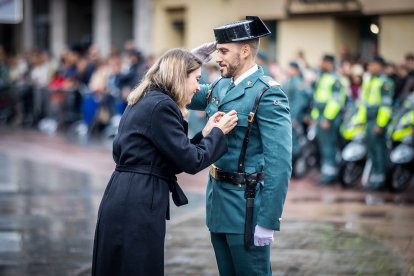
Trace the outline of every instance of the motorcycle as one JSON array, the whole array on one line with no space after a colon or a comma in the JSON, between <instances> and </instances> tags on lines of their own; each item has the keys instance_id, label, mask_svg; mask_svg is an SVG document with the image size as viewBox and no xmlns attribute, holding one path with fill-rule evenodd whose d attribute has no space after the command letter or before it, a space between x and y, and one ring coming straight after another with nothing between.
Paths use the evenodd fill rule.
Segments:
<instances>
[{"instance_id":1,"label":"motorcycle","mask_svg":"<svg viewBox=\"0 0 414 276\"><path fill-rule=\"evenodd\" d=\"M295 178L302 178L308 172L312 169L319 166L319 154L318 147L316 139L316 128L313 124L304 123L303 124L296 126L294 130L296 132L298 144L297 148L294 147L293 151L292 166L292 176Z\"/></svg>"},{"instance_id":2,"label":"motorcycle","mask_svg":"<svg viewBox=\"0 0 414 276\"><path fill-rule=\"evenodd\" d=\"M390 155L390 159L393 167L390 184L391 191L399 193L405 191L410 185L413 177L414 165L414 140L412 136L407 136L400 144L393 149Z\"/></svg>"},{"instance_id":3,"label":"motorcycle","mask_svg":"<svg viewBox=\"0 0 414 276\"><path fill-rule=\"evenodd\" d=\"M364 142L365 134L365 124L362 119L358 115L358 107L351 107L344 116L344 123L342 124L340 132L346 144L342 150L341 155L341 159L339 171L339 181L344 188L348 188L356 186L362 175L362 184L367 185L370 173L371 163L367 162L367 148Z\"/></svg>"},{"instance_id":4,"label":"motorcycle","mask_svg":"<svg viewBox=\"0 0 414 276\"><path fill-rule=\"evenodd\" d=\"M411 94L403 103L402 107L396 115L390 128L390 136L392 143L394 146L390 155L391 166L390 187L391 191L396 192L402 192L410 186L413 177L414 163L414 123L414 94Z\"/></svg>"}]
</instances>

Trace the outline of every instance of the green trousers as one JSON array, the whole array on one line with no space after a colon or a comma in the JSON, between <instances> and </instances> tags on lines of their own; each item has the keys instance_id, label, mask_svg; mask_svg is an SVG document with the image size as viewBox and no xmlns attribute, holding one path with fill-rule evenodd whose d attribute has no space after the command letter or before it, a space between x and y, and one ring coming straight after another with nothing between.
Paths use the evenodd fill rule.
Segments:
<instances>
[{"instance_id":1,"label":"green trousers","mask_svg":"<svg viewBox=\"0 0 414 276\"><path fill-rule=\"evenodd\" d=\"M368 156L372 161L372 168L369 180L368 186L373 189L377 189L383 187L385 183L387 167L388 163L388 153L386 143L385 130L380 134L375 134L376 119L372 119L367 121L366 136L366 143L368 151Z\"/></svg>"},{"instance_id":2,"label":"green trousers","mask_svg":"<svg viewBox=\"0 0 414 276\"><path fill-rule=\"evenodd\" d=\"M270 261L270 245L261 247L251 246L249 250L246 250L244 246L244 235L240 234L216 233L211 233L211 241L214 249L219 272L221 276L231 276L235 275L240 276L251 276L255 275L260 276L265 276L272 275Z\"/></svg>"},{"instance_id":3,"label":"green trousers","mask_svg":"<svg viewBox=\"0 0 414 276\"><path fill-rule=\"evenodd\" d=\"M338 137L340 122L339 115L334 120L330 121L330 126L328 129L324 129L320 126L323 119L318 119L317 124L317 138L321 160L321 181L326 182L331 182L337 180L338 170L338 162L336 158L337 154L339 150L338 145Z\"/></svg>"}]
</instances>

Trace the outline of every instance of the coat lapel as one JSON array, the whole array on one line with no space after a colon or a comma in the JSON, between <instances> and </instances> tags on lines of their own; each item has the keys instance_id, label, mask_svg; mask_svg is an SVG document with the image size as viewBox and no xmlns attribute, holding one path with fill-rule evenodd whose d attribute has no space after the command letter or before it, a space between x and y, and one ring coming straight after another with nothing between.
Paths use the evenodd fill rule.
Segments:
<instances>
[{"instance_id":1,"label":"coat lapel","mask_svg":"<svg viewBox=\"0 0 414 276\"><path fill-rule=\"evenodd\" d=\"M263 71L259 66L259 69L251 75L246 78L240 83L237 85L225 95L224 96L221 101L219 106L221 106L240 97L241 97L245 94L245 90L253 86L257 79L262 75L263 75ZM228 85L227 85L221 89L224 91L227 91Z\"/></svg>"}]
</instances>

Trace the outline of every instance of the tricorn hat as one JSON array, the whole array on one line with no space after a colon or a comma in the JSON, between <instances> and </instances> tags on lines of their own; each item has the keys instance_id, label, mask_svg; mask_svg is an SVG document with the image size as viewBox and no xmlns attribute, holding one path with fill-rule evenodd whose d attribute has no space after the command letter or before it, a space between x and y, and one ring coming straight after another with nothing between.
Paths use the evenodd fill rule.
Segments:
<instances>
[{"instance_id":1,"label":"tricorn hat","mask_svg":"<svg viewBox=\"0 0 414 276\"><path fill-rule=\"evenodd\" d=\"M226 43L237 42L259 38L270 34L271 32L259 17L255 16L246 16L246 20L244 20L228 24L215 28L214 31L215 37L218 44L222 44Z\"/></svg>"}]
</instances>

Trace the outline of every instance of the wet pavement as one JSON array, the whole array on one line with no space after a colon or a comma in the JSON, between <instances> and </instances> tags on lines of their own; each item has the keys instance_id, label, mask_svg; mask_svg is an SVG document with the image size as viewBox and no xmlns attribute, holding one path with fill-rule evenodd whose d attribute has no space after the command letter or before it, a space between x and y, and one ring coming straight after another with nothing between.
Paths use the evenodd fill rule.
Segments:
<instances>
[{"instance_id":1,"label":"wet pavement","mask_svg":"<svg viewBox=\"0 0 414 276\"><path fill-rule=\"evenodd\" d=\"M0 129L0 275L90 275L93 239L97 210L104 188L114 167L108 143L88 143L76 144L59 135L50 136L31 131ZM271 256L273 275L414 275L414 184L406 193L398 195L384 192L367 192L360 189L344 190L337 186L323 187L317 185L317 172L311 172L306 178L290 183L281 232L276 233ZM165 275L218 275L213 251L209 239L209 234L204 223L204 193L207 170L194 176L180 175L179 180L189 197L190 205L172 209L172 220L167 223L165 266Z\"/></svg>"}]
</instances>

